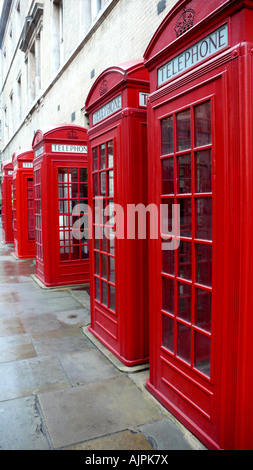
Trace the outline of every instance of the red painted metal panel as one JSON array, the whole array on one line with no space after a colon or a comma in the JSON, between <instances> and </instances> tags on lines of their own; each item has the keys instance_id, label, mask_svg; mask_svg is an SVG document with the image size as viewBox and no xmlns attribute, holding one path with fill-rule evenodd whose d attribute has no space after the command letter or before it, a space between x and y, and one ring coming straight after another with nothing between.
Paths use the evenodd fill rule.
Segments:
<instances>
[{"instance_id":1,"label":"red painted metal panel","mask_svg":"<svg viewBox=\"0 0 253 470\"><path fill-rule=\"evenodd\" d=\"M33 164L34 154L31 149L25 149L14 153L12 161L14 169L13 178L13 218L14 240L14 254L20 259L35 258L35 241L34 208L33 177Z\"/></svg>"},{"instance_id":2,"label":"red painted metal panel","mask_svg":"<svg viewBox=\"0 0 253 470\"><path fill-rule=\"evenodd\" d=\"M151 89L148 105L149 203L158 205L165 200L169 205L169 221L171 221L170 203L180 203L180 243L173 252L164 253L161 240L150 240L149 249L150 374L147 389L211 449L253 449L252 430L253 422L252 395L253 377L250 363L252 336L252 299L251 290L252 278L250 266L252 262L251 231L252 219L252 108L252 41L253 1L211 1L205 3L195 0L178 2L157 30L145 53L145 64L150 73ZM177 37L178 27L183 28Z\"/></svg>"},{"instance_id":3,"label":"red painted metal panel","mask_svg":"<svg viewBox=\"0 0 253 470\"><path fill-rule=\"evenodd\" d=\"M88 132L89 142L89 182L91 190L89 200L93 215L92 226L93 236L90 242L91 252L91 283L90 287L91 303L91 332L126 365L131 366L148 361L148 316L147 293L148 275L147 252L147 239L127 239L127 205L147 204L147 190L146 186L147 170L146 97L149 91L149 74L143 66L143 61L137 61L106 69L96 81L91 89L86 102L86 110L89 114L90 128ZM106 219L100 210L96 211L95 207L99 198L102 202L102 207L109 206L109 215ZM101 240L96 237L96 233L101 233ZM120 214L124 214L120 221ZM111 234L113 238L106 237ZM99 213L99 218L94 217Z\"/></svg>"},{"instance_id":4,"label":"red painted metal panel","mask_svg":"<svg viewBox=\"0 0 253 470\"><path fill-rule=\"evenodd\" d=\"M2 165L2 182L1 186L2 198L2 228L3 242L7 244L11 244L14 242L13 223L13 208L12 195L13 173L13 167L12 162L3 162Z\"/></svg>"},{"instance_id":5,"label":"red painted metal panel","mask_svg":"<svg viewBox=\"0 0 253 470\"><path fill-rule=\"evenodd\" d=\"M88 183L87 130L79 126L65 124L46 130L38 130L34 136L33 147L35 155L34 164L35 204L36 234L36 276L46 287L89 283L89 260L88 237Z\"/></svg>"}]
</instances>

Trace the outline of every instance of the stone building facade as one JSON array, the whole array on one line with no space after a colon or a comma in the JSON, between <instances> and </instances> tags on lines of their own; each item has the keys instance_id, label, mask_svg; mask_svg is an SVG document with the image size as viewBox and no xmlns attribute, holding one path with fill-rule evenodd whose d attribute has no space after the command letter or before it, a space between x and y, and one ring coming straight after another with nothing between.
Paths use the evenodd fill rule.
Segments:
<instances>
[{"instance_id":1,"label":"stone building facade","mask_svg":"<svg viewBox=\"0 0 253 470\"><path fill-rule=\"evenodd\" d=\"M1 155L2 161L11 160L13 153L20 149L31 147L33 136L37 129L64 123L74 123L88 128L88 120L84 110L84 106L87 95L96 78L106 68L143 57L144 51L157 28L176 2L176 0L4 0L0 28L1 68Z\"/></svg>"}]
</instances>

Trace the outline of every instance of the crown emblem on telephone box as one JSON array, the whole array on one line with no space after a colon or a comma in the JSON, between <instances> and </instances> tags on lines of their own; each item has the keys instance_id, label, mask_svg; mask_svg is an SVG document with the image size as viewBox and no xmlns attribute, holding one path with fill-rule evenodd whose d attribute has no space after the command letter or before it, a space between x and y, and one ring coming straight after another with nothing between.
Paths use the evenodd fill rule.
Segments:
<instances>
[{"instance_id":1,"label":"crown emblem on telephone box","mask_svg":"<svg viewBox=\"0 0 253 470\"><path fill-rule=\"evenodd\" d=\"M177 37L181 36L181 35L192 27L194 23L195 13L196 12L192 9L184 9L183 13L181 15L177 21L174 30L175 28L176 35Z\"/></svg>"},{"instance_id":2,"label":"crown emblem on telephone box","mask_svg":"<svg viewBox=\"0 0 253 470\"><path fill-rule=\"evenodd\" d=\"M70 130L67 134L67 138L70 139L78 139L78 136L77 131L76 133L73 129L71 132Z\"/></svg>"}]
</instances>

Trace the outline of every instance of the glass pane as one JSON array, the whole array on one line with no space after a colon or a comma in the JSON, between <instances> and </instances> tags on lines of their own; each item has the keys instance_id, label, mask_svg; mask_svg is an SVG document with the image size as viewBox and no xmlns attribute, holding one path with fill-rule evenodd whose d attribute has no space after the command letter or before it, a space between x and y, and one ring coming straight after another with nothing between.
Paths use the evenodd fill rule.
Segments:
<instances>
[{"instance_id":1,"label":"glass pane","mask_svg":"<svg viewBox=\"0 0 253 470\"><path fill-rule=\"evenodd\" d=\"M105 169L106 165L105 156L105 144L102 144L100 147L100 170L103 169Z\"/></svg>"},{"instance_id":2,"label":"glass pane","mask_svg":"<svg viewBox=\"0 0 253 470\"><path fill-rule=\"evenodd\" d=\"M178 309L177 316L182 319L186 321L191 322L191 312L192 286L187 284L179 283L178 286Z\"/></svg>"},{"instance_id":3,"label":"glass pane","mask_svg":"<svg viewBox=\"0 0 253 470\"><path fill-rule=\"evenodd\" d=\"M196 238L207 240L212 240L212 199L210 198L199 198L197 199L196 200Z\"/></svg>"},{"instance_id":4,"label":"glass pane","mask_svg":"<svg viewBox=\"0 0 253 470\"><path fill-rule=\"evenodd\" d=\"M194 366L200 371L209 377L210 377L210 363L211 343L211 339L208 337L198 332L195 332L194 339L195 344L194 359Z\"/></svg>"},{"instance_id":5,"label":"glass pane","mask_svg":"<svg viewBox=\"0 0 253 470\"><path fill-rule=\"evenodd\" d=\"M109 276L110 276L109 278L110 282L116 283L115 282L115 261L114 257L109 257L109 270L110 268Z\"/></svg>"},{"instance_id":6,"label":"glass pane","mask_svg":"<svg viewBox=\"0 0 253 470\"><path fill-rule=\"evenodd\" d=\"M162 250L162 271L168 274L174 275L175 273L175 254L174 250L169 250L165 249L167 250ZM162 241L163 244L167 242L168 241Z\"/></svg>"},{"instance_id":7,"label":"glass pane","mask_svg":"<svg viewBox=\"0 0 253 470\"><path fill-rule=\"evenodd\" d=\"M109 228L111 229L108 229L109 242L109 250L110 254L114 254L115 250L115 239L114 232L113 228Z\"/></svg>"},{"instance_id":8,"label":"glass pane","mask_svg":"<svg viewBox=\"0 0 253 470\"><path fill-rule=\"evenodd\" d=\"M196 289L196 308L195 313L196 317L195 320L195 324L200 327L206 331L211 332L211 315L212 297L212 293L210 292L205 291L201 289Z\"/></svg>"},{"instance_id":9,"label":"glass pane","mask_svg":"<svg viewBox=\"0 0 253 470\"><path fill-rule=\"evenodd\" d=\"M100 195L105 196L106 194L106 177L105 179L106 174L105 172L101 172L100 175Z\"/></svg>"},{"instance_id":10,"label":"glass pane","mask_svg":"<svg viewBox=\"0 0 253 470\"><path fill-rule=\"evenodd\" d=\"M95 274L99 275L100 277L100 264L99 253L96 253L95 251Z\"/></svg>"},{"instance_id":11,"label":"glass pane","mask_svg":"<svg viewBox=\"0 0 253 470\"><path fill-rule=\"evenodd\" d=\"M96 300L100 301L100 280L96 278L95 279L95 292Z\"/></svg>"},{"instance_id":12,"label":"glass pane","mask_svg":"<svg viewBox=\"0 0 253 470\"><path fill-rule=\"evenodd\" d=\"M195 107L195 145L196 147L204 145L212 144L211 125L211 102L209 101L199 105Z\"/></svg>"},{"instance_id":13,"label":"glass pane","mask_svg":"<svg viewBox=\"0 0 253 470\"><path fill-rule=\"evenodd\" d=\"M114 162L113 157L113 141L109 141L111 142L108 142L107 146L108 152L108 168L114 167L113 166Z\"/></svg>"},{"instance_id":14,"label":"glass pane","mask_svg":"<svg viewBox=\"0 0 253 470\"><path fill-rule=\"evenodd\" d=\"M98 169L98 148L96 147L92 149L93 157L93 171L97 171Z\"/></svg>"},{"instance_id":15,"label":"glass pane","mask_svg":"<svg viewBox=\"0 0 253 470\"><path fill-rule=\"evenodd\" d=\"M68 186L66 185L59 185L59 198L63 198L68 199Z\"/></svg>"},{"instance_id":16,"label":"glass pane","mask_svg":"<svg viewBox=\"0 0 253 470\"><path fill-rule=\"evenodd\" d=\"M212 153L211 149L197 152L195 158L196 177L195 188L195 192L200 193L212 192Z\"/></svg>"},{"instance_id":17,"label":"glass pane","mask_svg":"<svg viewBox=\"0 0 253 470\"><path fill-rule=\"evenodd\" d=\"M101 255L101 276L105 279L107 279L107 256L105 255Z\"/></svg>"},{"instance_id":18,"label":"glass pane","mask_svg":"<svg viewBox=\"0 0 253 470\"><path fill-rule=\"evenodd\" d=\"M166 315L162 315L162 345L173 353L174 353L174 320Z\"/></svg>"},{"instance_id":19,"label":"glass pane","mask_svg":"<svg viewBox=\"0 0 253 470\"><path fill-rule=\"evenodd\" d=\"M162 155L173 153L174 149L173 136L173 116L171 116L161 121L162 142Z\"/></svg>"},{"instance_id":20,"label":"glass pane","mask_svg":"<svg viewBox=\"0 0 253 470\"><path fill-rule=\"evenodd\" d=\"M192 244L181 240L180 242L179 251L178 264L179 262L178 269L178 276L185 279L190 280L192 280Z\"/></svg>"},{"instance_id":21,"label":"glass pane","mask_svg":"<svg viewBox=\"0 0 253 470\"><path fill-rule=\"evenodd\" d=\"M191 116L190 109L177 114L177 150L180 151L186 150L191 148Z\"/></svg>"},{"instance_id":22,"label":"glass pane","mask_svg":"<svg viewBox=\"0 0 253 470\"><path fill-rule=\"evenodd\" d=\"M108 171L108 195L109 197L113 197L114 195L114 172L115 171L112 170Z\"/></svg>"},{"instance_id":23,"label":"glass pane","mask_svg":"<svg viewBox=\"0 0 253 470\"><path fill-rule=\"evenodd\" d=\"M186 198L178 200L179 205L180 203L180 236L185 237L191 237L192 235L192 202L190 198Z\"/></svg>"},{"instance_id":24,"label":"glass pane","mask_svg":"<svg viewBox=\"0 0 253 470\"><path fill-rule=\"evenodd\" d=\"M212 286L212 246L208 245L200 244L196 244L196 282L204 285L210 287Z\"/></svg>"},{"instance_id":25,"label":"glass pane","mask_svg":"<svg viewBox=\"0 0 253 470\"><path fill-rule=\"evenodd\" d=\"M174 194L174 158L166 158L161 161L162 169L162 194Z\"/></svg>"},{"instance_id":26,"label":"glass pane","mask_svg":"<svg viewBox=\"0 0 253 470\"><path fill-rule=\"evenodd\" d=\"M109 297L110 295L109 302L109 308L114 311L115 311L115 287L110 285L109 288Z\"/></svg>"},{"instance_id":27,"label":"glass pane","mask_svg":"<svg viewBox=\"0 0 253 470\"><path fill-rule=\"evenodd\" d=\"M189 363L191 363L191 328L187 326L180 323L178 323L177 326L177 356Z\"/></svg>"},{"instance_id":28,"label":"glass pane","mask_svg":"<svg viewBox=\"0 0 253 470\"><path fill-rule=\"evenodd\" d=\"M80 182L83 183L87 183L88 181L88 172L87 168L84 168L80 169Z\"/></svg>"},{"instance_id":29,"label":"glass pane","mask_svg":"<svg viewBox=\"0 0 253 470\"><path fill-rule=\"evenodd\" d=\"M102 302L106 307L107 305L107 283L103 282L101 282L102 286Z\"/></svg>"},{"instance_id":30,"label":"glass pane","mask_svg":"<svg viewBox=\"0 0 253 470\"><path fill-rule=\"evenodd\" d=\"M169 312L169 313L174 314L174 280L168 278L162 277L162 309Z\"/></svg>"},{"instance_id":31,"label":"glass pane","mask_svg":"<svg viewBox=\"0 0 253 470\"><path fill-rule=\"evenodd\" d=\"M177 164L177 192L180 193L190 193L192 192L191 183L191 156L192 155L188 154L183 156L178 157Z\"/></svg>"},{"instance_id":32,"label":"glass pane","mask_svg":"<svg viewBox=\"0 0 253 470\"><path fill-rule=\"evenodd\" d=\"M89 257L89 245L81 245L81 259L88 259Z\"/></svg>"},{"instance_id":33,"label":"glass pane","mask_svg":"<svg viewBox=\"0 0 253 470\"><path fill-rule=\"evenodd\" d=\"M69 187L69 198L78 199L79 195L79 185L77 184L71 184Z\"/></svg>"},{"instance_id":34,"label":"glass pane","mask_svg":"<svg viewBox=\"0 0 253 470\"><path fill-rule=\"evenodd\" d=\"M70 168L69 171L69 182L72 183L78 183L78 169L76 169Z\"/></svg>"},{"instance_id":35,"label":"glass pane","mask_svg":"<svg viewBox=\"0 0 253 470\"><path fill-rule=\"evenodd\" d=\"M58 171L58 181L63 183L63 182L67 183L68 181L68 170L65 168L59 168Z\"/></svg>"}]
</instances>

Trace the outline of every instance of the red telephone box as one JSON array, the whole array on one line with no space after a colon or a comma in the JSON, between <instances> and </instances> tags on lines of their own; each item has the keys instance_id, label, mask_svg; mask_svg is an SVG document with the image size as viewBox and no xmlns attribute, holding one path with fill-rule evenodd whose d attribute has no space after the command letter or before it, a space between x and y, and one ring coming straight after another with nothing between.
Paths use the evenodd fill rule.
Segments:
<instances>
[{"instance_id":1,"label":"red telephone box","mask_svg":"<svg viewBox=\"0 0 253 470\"><path fill-rule=\"evenodd\" d=\"M13 219L14 241L14 254L18 259L35 258L35 237L34 214L34 203L33 180L33 163L34 153L30 148L26 150L21 150L15 153L14 153L12 161L14 170L13 175Z\"/></svg>"},{"instance_id":2,"label":"red telephone box","mask_svg":"<svg viewBox=\"0 0 253 470\"><path fill-rule=\"evenodd\" d=\"M89 92L86 102L86 110L89 115L90 127L88 132L90 197L89 204L92 210L92 226L93 236L91 242L91 283L90 287L91 309L91 322L90 331L125 365L131 366L147 362L148 358L148 317L147 300L145 296L148 281L147 240L127 237L127 205L147 204L147 189L144 182L147 174L146 111L146 98L149 91L149 74L143 66L143 61L137 61L106 69L98 78Z\"/></svg>"},{"instance_id":3,"label":"red telephone box","mask_svg":"<svg viewBox=\"0 0 253 470\"><path fill-rule=\"evenodd\" d=\"M12 162L2 162L2 182L1 186L2 198L2 230L3 242L7 244L11 244L14 242L13 225L13 212L12 195L13 173L13 166Z\"/></svg>"},{"instance_id":4,"label":"red telephone box","mask_svg":"<svg viewBox=\"0 0 253 470\"><path fill-rule=\"evenodd\" d=\"M79 126L64 124L44 131L38 130L33 138L33 147L35 156L34 161L35 218L36 222L36 277L47 287L89 283L89 267L88 216L88 171L87 142L87 130Z\"/></svg>"},{"instance_id":5,"label":"red telephone box","mask_svg":"<svg viewBox=\"0 0 253 470\"><path fill-rule=\"evenodd\" d=\"M150 240L149 261L149 287L151 344L150 361L150 375L147 385L148 390L211 449L253 449L253 381L252 356L253 322L252 270L253 258L252 232L253 226L253 112L251 104L253 99L253 2L218 0L203 2L198 0L184 1L177 3L161 24L148 46L144 56L151 79L151 92L148 105L149 203L164 204L167 209L161 235L158 240ZM172 207L176 208L180 208L179 217L173 217ZM174 249L168 249L169 243L174 243Z\"/></svg>"}]
</instances>

